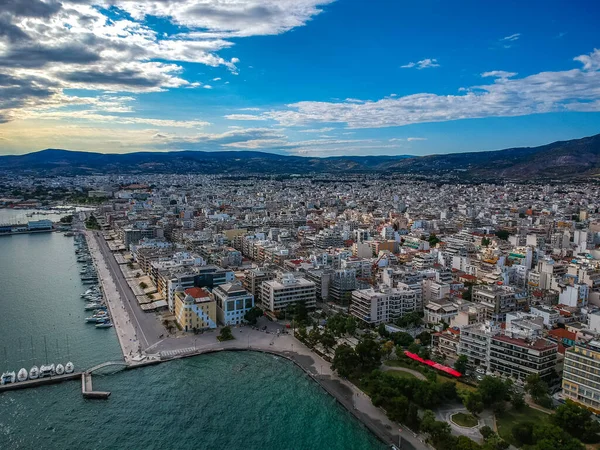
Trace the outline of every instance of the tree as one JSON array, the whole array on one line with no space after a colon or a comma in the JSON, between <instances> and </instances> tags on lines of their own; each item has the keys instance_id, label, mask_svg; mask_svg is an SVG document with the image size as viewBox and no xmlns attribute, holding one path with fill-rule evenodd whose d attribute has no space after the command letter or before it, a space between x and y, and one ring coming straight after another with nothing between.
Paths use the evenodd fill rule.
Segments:
<instances>
[{"instance_id":1,"label":"tree","mask_svg":"<svg viewBox=\"0 0 600 450\"><path fill-rule=\"evenodd\" d=\"M359 360L359 368L362 373L369 372L377 368L381 365L381 349L379 344L371 338L365 338L356 345L355 351Z\"/></svg>"},{"instance_id":2,"label":"tree","mask_svg":"<svg viewBox=\"0 0 600 450\"><path fill-rule=\"evenodd\" d=\"M486 237L483 237L481 241L481 245L484 247L488 247L490 245L491 241L491 240Z\"/></svg>"},{"instance_id":3,"label":"tree","mask_svg":"<svg viewBox=\"0 0 600 450\"><path fill-rule=\"evenodd\" d=\"M454 369L461 373L461 374L465 374L467 369L468 361L468 357L465 355L459 355L454 365Z\"/></svg>"},{"instance_id":4,"label":"tree","mask_svg":"<svg viewBox=\"0 0 600 450\"><path fill-rule=\"evenodd\" d=\"M510 400L513 407L516 411L521 411L525 406L525 402L523 394L515 391L511 395L511 400Z\"/></svg>"},{"instance_id":5,"label":"tree","mask_svg":"<svg viewBox=\"0 0 600 450\"><path fill-rule=\"evenodd\" d=\"M354 317L353 316L349 316L346 320L345 329L346 327L346 332L351 335L355 335L354 334L356 330L356 321Z\"/></svg>"},{"instance_id":6,"label":"tree","mask_svg":"<svg viewBox=\"0 0 600 450\"><path fill-rule=\"evenodd\" d=\"M480 392L474 391L470 391L464 396L463 401L464 406L474 415L477 415L483 411L484 407Z\"/></svg>"},{"instance_id":7,"label":"tree","mask_svg":"<svg viewBox=\"0 0 600 450\"><path fill-rule=\"evenodd\" d=\"M429 237L428 241L430 245L430 247L435 247L440 241L440 240L433 232Z\"/></svg>"},{"instance_id":8,"label":"tree","mask_svg":"<svg viewBox=\"0 0 600 450\"><path fill-rule=\"evenodd\" d=\"M418 351L418 355L423 359L427 360L430 359L430 353L428 348L421 346Z\"/></svg>"},{"instance_id":9,"label":"tree","mask_svg":"<svg viewBox=\"0 0 600 450\"><path fill-rule=\"evenodd\" d=\"M482 427L479 430L485 441L486 438L487 439L494 434L494 431L488 426L486 425Z\"/></svg>"},{"instance_id":10,"label":"tree","mask_svg":"<svg viewBox=\"0 0 600 450\"><path fill-rule=\"evenodd\" d=\"M568 399L566 404L560 405L556 410L555 414L550 416L551 422L567 431L572 436L586 443L593 443L598 442L598 434L600 431L600 424L592 417L592 413L588 410L579 406Z\"/></svg>"},{"instance_id":11,"label":"tree","mask_svg":"<svg viewBox=\"0 0 600 450\"><path fill-rule=\"evenodd\" d=\"M419 340L421 345L425 345L426 346L430 345L432 340L431 333L427 332L428 331L424 331L419 334L415 338Z\"/></svg>"},{"instance_id":12,"label":"tree","mask_svg":"<svg viewBox=\"0 0 600 450\"><path fill-rule=\"evenodd\" d=\"M530 445L534 444L533 436L534 424L531 422L521 422L514 425L512 430L512 434L514 438L520 446L526 445Z\"/></svg>"},{"instance_id":13,"label":"tree","mask_svg":"<svg viewBox=\"0 0 600 450\"><path fill-rule=\"evenodd\" d=\"M386 359L389 359L394 348L394 343L391 341L386 341L382 346L382 352Z\"/></svg>"},{"instance_id":14,"label":"tree","mask_svg":"<svg viewBox=\"0 0 600 450\"><path fill-rule=\"evenodd\" d=\"M304 302L297 302L288 306L286 311L286 315L290 315L297 324L306 324L308 321L308 311Z\"/></svg>"},{"instance_id":15,"label":"tree","mask_svg":"<svg viewBox=\"0 0 600 450\"><path fill-rule=\"evenodd\" d=\"M316 327L312 327L312 328L308 334L306 339L306 343L309 347L313 347L320 341L321 335L320 330Z\"/></svg>"},{"instance_id":16,"label":"tree","mask_svg":"<svg viewBox=\"0 0 600 450\"><path fill-rule=\"evenodd\" d=\"M584 446L561 428L551 423L546 422L537 423L534 427L533 440L536 443L535 450L554 450L558 449L563 450L584 450Z\"/></svg>"},{"instance_id":17,"label":"tree","mask_svg":"<svg viewBox=\"0 0 600 450\"><path fill-rule=\"evenodd\" d=\"M408 333L404 332L398 332L390 334L390 337L394 342L397 345L405 348L410 346L414 341L413 337Z\"/></svg>"},{"instance_id":18,"label":"tree","mask_svg":"<svg viewBox=\"0 0 600 450\"><path fill-rule=\"evenodd\" d=\"M357 368L359 361L358 357L354 349L350 346L346 344L341 344L335 349L334 360L333 358L332 368L337 371L340 376L344 377L348 377L354 373Z\"/></svg>"},{"instance_id":19,"label":"tree","mask_svg":"<svg viewBox=\"0 0 600 450\"><path fill-rule=\"evenodd\" d=\"M497 230L495 234L499 239L504 240L508 240L508 238L510 235L510 233L506 230Z\"/></svg>"},{"instance_id":20,"label":"tree","mask_svg":"<svg viewBox=\"0 0 600 450\"><path fill-rule=\"evenodd\" d=\"M487 376L479 383L478 390L481 395L484 406L490 406L498 401L506 399L509 391L509 385L500 379L489 376Z\"/></svg>"},{"instance_id":21,"label":"tree","mask_svg":"<svg viewBox=\"0 0 600 450\"><path fill-rule=\"evenodd\" d=\"M222 342L224 341L231 340L235 339L229 326L224 326L226 327L221 328L220 334L217 337L218 340Z\"/></svg>"},{"instance_id":22,"label":"tree","mask_svg":"<svg viewBox=\"0 0 600 450\"><path fill-rule=\"evenodd\" d=\"M257 322L259 318L263 316L263 311L260 307L254 306L254 307L247 311L245 315L244 316L244 320L250 324L254 326Z\"/></svg>"},{"instance_id":23,"label":"tree","mask_svg":"<svg viewBox=\"0 0 600 450\"><path fill-rule=\"evenodd\" d=\"M408 350L408 351L412 353L416 353L418 354L421 348L421 347L419 344L413 343L409 345Z\"/></svg>"},{"instance_id":24,"label":"tree","mask_svg":"<svg viewBox=\"0 0 600 450\"><path fill-rule=\"evenodd\" d=\"M337 341L336 339L331 332L328 330L321 334L320 338L320 342L325 349L329 350L333 348Z\"/></svg>"},{"instance_id":25,"label":"tree","mask_svg":"<svg viewBox=\"0 0 600 450\"><path fill-rule=\"evenodd\" d=\"M377 329L378 333L380 336L385 338L389 337L390 333L387 330L384 324L380 324Z\"/></svg>"},{"instance_id":26,"label":"tree","mask_svg":"<svg viewBox=\"0 0 600 450\"><path fill-rule=\"evenodd\" d=\"M525 389L531 396L533 400L537 403L548 395L548 387L546 383L542 380L539 374L530 374L526 379L526 384Z\"/></svg>"},{"instance_id":27,"label":"tree","mask_svg":"<svg viewBox=\"0 0 600 450\"><path fill-rule=\"evenodd\" d=\"M413 326L414 327L419 326L422 322L422 318L419 312L413 311L403 316L396 320L396 324L401 327L405 328Z\"/></svg>"}]
</instances>

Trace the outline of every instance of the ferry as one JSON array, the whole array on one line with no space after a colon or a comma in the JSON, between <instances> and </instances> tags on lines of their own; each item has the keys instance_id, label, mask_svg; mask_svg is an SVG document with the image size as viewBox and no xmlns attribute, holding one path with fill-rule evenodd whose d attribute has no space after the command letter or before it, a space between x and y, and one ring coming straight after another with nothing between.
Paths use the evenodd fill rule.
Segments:
<instances>
[{"instance_id":1,"label":"ferry","mask_svg":"<svg viewBox=\"0 0 600 450\"><path fill-rule=\"evenodd\" d=\"M74 372L74 364L71 362L67 362L65 366L65 372L66 374L70 374Z\"/></svg>"},{"instance_id":2,"label":"ferry","mask_svg":"<svg viewBox=\"0 0 600 450\"><path fill-rule=\"evenodd\" d=\"M43 365L40 367L39 378L49 377L53 376L55 372L55 368L54 364L49 364L51 365Z\"/></svg>"},{"instance_id":3,"label":"ferry","mask_svg":"<svg viewBox=\"0 0 600 450\"><path fill-rule=\"evenodd\" d=\"M109 328L113 326L114 325L110 322L103 322L105 323L96 324L95 327L98 328Z\"/></svg>"},{"instance_id":4,"label":"ferry","mask_svg":"<svg viewBox=\"0 0 600 450\"><path fill-rule=\"evenodd\" d=\"M28 378L28 373L26 369L25 368L21 368L17 374L17 380L20 382L26 381Z\"/></svg>"},{"instance_id":5,"label":"ferry","mask_svg":"<svg viewBox=\"0 0 600 450\"><path fill-rule=\"evenodd\" d=\"M1 375L0 381L2 385L3 385L16 382L16 375L14 371L10 372L6 372Z\"/></svg>"},{"instance_id":6,"label":"ferry","mask_svg":"<svg viewBox=\"0 0 600 450\"><path fill-rule=\"evenodd\" d=\"M34 380L38 378L39 376L39 370L37 366L34 366L30 369L29 374L29 379Z\"/></svg>"}]
</instances>

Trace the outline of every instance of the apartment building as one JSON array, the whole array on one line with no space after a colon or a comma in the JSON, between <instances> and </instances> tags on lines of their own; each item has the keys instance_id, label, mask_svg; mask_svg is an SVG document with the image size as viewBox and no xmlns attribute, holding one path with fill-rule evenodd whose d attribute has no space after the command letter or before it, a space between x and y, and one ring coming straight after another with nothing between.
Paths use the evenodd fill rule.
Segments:
<instances>
[{"instance_id":1,"label":"apartment building","mask_svg":"<svg viewBox=\"0 0 600 450\"><path fill-rule=\"evenodd\" d=\"M217 316L219 323L226 325L237 325L243 322L245 314L253 308L255 303L253 295L244 289L241 283L237 282L228 283L218 286L213 289L213 293L217 306Z\"/></svg>"},{"instance_id":2,"label":"apartment building","mask_svg":"<svg viewBox=\"0 0 600 450\"><path fill-rule=\"evenodd\" d=\"M593 340L586 344L582 343L578 343L565 352L562 388L565 397L591 410L597 414L600 414L600 341Z\"/></svg>"},{"instance_id":3,"label":"apartment building","mask_svg":"<svg viewBox=\"0 0 600 450\"><path fill-rule=\"evenodd\" d=\"M555 367L558 353L558 345L551 341L542 338L530 339L511 337L504 335L497 335L492 337L490 341L489 358L489 362L488 366L490 371L499 373L505 376L510 377L524 381L529 375L536 374L543 378L548 378L552 373Z\"/></svg>"},{"instance_id":4,"label":"apartment building","mask_svg":"<svg viewBox=\"0 0 600 450\"><path fill-rule=\"evenodd\" d=\"M271 280L275 277L275 273L271 270L264 268L260 269L255 269L246 270L244 274L245 275L242 284L245 290L246 290L253 295L256 303L260 304L262 303L261 292L261 286L263 282Z\"/></svg>"},{"instance_id":5,"label":"apartment building","mask_svg":"<svg viewBox=\"0 0 600 450\"><path fill-rule=\"evenodd\" d=\"M316 307L316 288L315 283L304 278L295 276L291 273L280 273L275 279L263 282L261 290L261 301L264 309L271 311L280 311L286 309L290 304L299 303L304 303L308 309L312 309Z\"/></svg>"},{"instance_id":6,"label":"apartment building","mask_svg":"<svg viewBox=\"0 0 600 450\"><path fill-rule=\"evenodd\" d=\"M482 305L486 308L486 320L491 320L497 322L504 322L506 318L506 314L510 312L521 310L527 305L528 297L526 291L520 291L513 287L498 285L485 285L481 286L474 286L472 294L472 300Z\"/></svg>"},{"instance_id":7,"label":"apartment building","mask_svg":"<svg viewBox=\"0 0 600 450\"><path fill-rule=\"evenodd\" d=\"M426 303L423 309L424 313L424 322L430 324L434 324L443 323L450 324L453 318L457 316L458 312L458 306L446 299L441 299L439 300L434 300Z\"/></svg>"},{"instance_id":8,"label":"apartment building","mask_svg":"<svg viewBox=\"0 0 600 450\"><path fill-rule=\"evenodd\" d=\"M407 289L391 288L382 284L376 289L372 288L353 291L350 306L350 313L358 319L367 324L372 325L377 325L391 322L410 312L415 311L417 306L417 294L414 290Z\"/></svg>"},{"instance_id":9,"label":"apartment building","mask_svg":"<svg viewBox=\"0 0 600 450\"><path fill-rule=\"evenodd\" d=\"M489 357L491 338L499 332L499 328L489 321L485 323L478 323L461 328L458 351L458 353L467 356L470 367L489 367Z\"/></svg>"}]
</instances>

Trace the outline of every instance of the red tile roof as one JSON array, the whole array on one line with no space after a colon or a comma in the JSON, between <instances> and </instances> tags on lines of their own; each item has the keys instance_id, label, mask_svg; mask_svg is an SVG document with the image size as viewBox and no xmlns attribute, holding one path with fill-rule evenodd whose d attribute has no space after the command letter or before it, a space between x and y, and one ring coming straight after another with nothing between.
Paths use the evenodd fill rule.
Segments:
<instances>
[{"instance_id":1,"label":"red tile roof","mask_svg":"<svg viewBox=\"0 0 600 450\"><path fill-rule=\"evenodd\" d=\"M189 288L185 290L185 293L191 296L196 299L199 298L211 297L210 296L209 292L202 288L196 287L192 287L194 288Z\"/></svg>"},{"instance_id":2,"label":"red tile roof","mask_svg":"<svg viewBox=\"0 0 600 450\"><path fill-rule=\"evenodd\" d=\"M576 339L576 333L568 331L568 330L561 328L557 328L550 331L549 335L554 337L563 339L564 338L569 339L575 341Z\"/></svg>"}]
</instances>

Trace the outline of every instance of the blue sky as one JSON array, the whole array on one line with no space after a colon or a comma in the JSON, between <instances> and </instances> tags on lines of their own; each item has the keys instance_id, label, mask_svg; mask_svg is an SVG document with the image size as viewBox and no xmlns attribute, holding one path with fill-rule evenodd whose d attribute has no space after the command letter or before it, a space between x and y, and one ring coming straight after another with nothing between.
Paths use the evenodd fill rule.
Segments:
<instances>
[{"instance_id":1,"label":"blue sky","mask_svg":"<svg viewBox=\"0 0 600 450\"><path fill-rule=\"evenodd\" d=\"M557 140L575 138L600 133L600 59L599 4L588 1L508 1L497 3L476 1L326 0L154 0L139 2L124 0L64 0L62 5L49 0L21 0L8 3L0 13L0 154L19 154L50 147L115 153L148 150L254 150L311 156L401 154L419 155L537 145Z\"/></svg>"}]
</instances>

